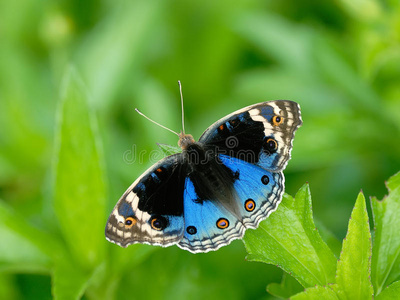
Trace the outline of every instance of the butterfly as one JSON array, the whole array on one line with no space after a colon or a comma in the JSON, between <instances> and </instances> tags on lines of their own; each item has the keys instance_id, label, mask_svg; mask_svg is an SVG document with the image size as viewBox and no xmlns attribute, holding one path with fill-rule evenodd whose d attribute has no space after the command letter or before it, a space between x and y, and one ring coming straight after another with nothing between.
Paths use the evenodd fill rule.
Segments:
<instances>
[{"instance_id":1,"label":"butterfly","mask_svg":"<svg viewBox=\"0 0 400 300\"><path fill-rule=\"evenodd\" d=\"M284 100L277 100L252 105L234 112L212 124L201 136L197 143L190 134L179 133L179 142L182 152L165 157L147 170L129 187L116 204L106 224L105 235L108 240L123 247L136 243L164 246L176 245L193 253L208 252L229 244L232 240L242 238L247 228L255 228L276 209L281 201L284 190L284 176L282 172L289 159L295 132L302 123L299 105L295 102Z\"/></svg>"}]
</instances>

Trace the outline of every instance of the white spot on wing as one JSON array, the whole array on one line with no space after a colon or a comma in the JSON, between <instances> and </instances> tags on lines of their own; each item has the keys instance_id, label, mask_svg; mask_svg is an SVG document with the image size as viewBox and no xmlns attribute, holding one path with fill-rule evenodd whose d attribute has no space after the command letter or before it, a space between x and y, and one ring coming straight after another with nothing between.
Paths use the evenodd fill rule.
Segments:
<instances>
[{"instance_id":1,"label":"white spot on wing","mask_svg":"<svg viewBox=\"0 0 400 300\"><path fill-rule=\"evenodd\" d=\"M132 203L133 200L136 195L136 194L131 191L132 192L129 192L125 199L126 202L131 203Z\"/></svg>"},{"instance_id":2,"label":"white spot on wing","mask_svg":"<svg viewBox=\"0 0 400 300\"><path fill-rule=\"evenodd\" d=\"M271 102L269 102L268 105L271 105L269 106L273 107L274 113L276 115L280 115L281 111L281 110L275 103Z\"/></svg>"},{"instance_id":3,"label":"white spot on wing","mask_svg":"<svg viewBox=\"0 0 400 300\"><path fill-rule=\"evenodd\" d=\"M116 220L120 223L120 222L124 223L125 222L125 218L119 214L117 208L115 208L112 214L115 216Z\"/></svg>"},{"instance_id":4,"label":"white spot on wing","mask_svg":"<svg viewBox=\"0 0 400 300\"><path fill-rule=\"evenodd\" d=\"M265 136L269 136L273 130L273 128L266 118L261 115L261 111L258 109L253 109L249 111L250 116L254 121L258 122L262 122L264 127L264 132Z\"/></svg>"},{"instance_id":5,"label":"white spot on wing","mask_svg":"<svg viewBox=\"0 0 400 300\"><path fill-rule=\"evenodd\" d=\"M132 203L131 203L133 211L136 211L138 208L139 197L135 194L135 197L133 199Z\"/></svg>"}]
</instances>

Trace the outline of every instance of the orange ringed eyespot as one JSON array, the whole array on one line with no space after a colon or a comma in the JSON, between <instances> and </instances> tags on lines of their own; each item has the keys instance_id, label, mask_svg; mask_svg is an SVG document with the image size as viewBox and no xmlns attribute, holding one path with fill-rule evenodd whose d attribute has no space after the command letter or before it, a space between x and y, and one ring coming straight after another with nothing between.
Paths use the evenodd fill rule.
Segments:
<instances>
[{"instance_id":1,"label":"orange ringed eyespot","mask_svg":"<svg viewBox=\"0 0 400 300\"><path fill-rule=\"evenodd\" d=\"M275 126L276 126L280 125L283 121L284 118L280 116L274 116L272 119L274 127Z\"/></svg>"},{"instance_id":2,"label":"orange ringed eyespot","mask_svg":"<svg viewBox=\"0 0 400 300\"><path fill-rule=\"evenodd\" d=\"M168 223L167 219L162 216L157 215L159 216L155 217L152 217L151 221L150 222L152 229L159 231L160 231L166 228L168 224Z\"/></svg>"},{"instance_id":3,"label":"orange ringed eyespot","mask_svg":"<svg viewBox=\"0 0 400 300\"><path fill-rule=\"evenodd\" d=\"M159 224L157 219L155 217L151 222L151 227L156 230L160 230L160 226L161 227Z\"/></svg>"},{"instance_id":4,"label":"orange ringed eyespot","mask_svg":"<svg viewBox=\"0 0 400 300\"><path fill-rule=\"evenodd\" d=\"M246 211L250 212L254 210L256 206L255 201L251 199L248 199L247 201L246 199L245 206Z\"/></svg>"},{"instance_id":5,"label":"orange ringed eyespot","mask_svg":"<svg viewBox=\"0 0 400 300\"><path fill-rule=\"evenodd\" d=\"M276 150L277 148L277 142L273 139L271 138L267 140L267 143L269 150Z\"/></svg>"},{"instance_id":6,"label":"orange ringed eyespot","mask_svg":"<svg viewBox=\"0 0 400 300\"><path fill-rule=\"evenodd\" d=\"M228 227L229 226L229 222L228 220L224 218L220 218L216 223L216 226L220 229L224 229Z\"/></svg>"},{"instance_id":7,"label":"orange ringed eyespot","mask_svg":"<svg viewBox=\"0 0 400 300\"><path fill-rule=\"evenodd\" d=\"M126 228L130 228L135 225L137 221L132 217L127 217L125 221L125 226Z\"/></svg>"},{"instance_id":8,"label":"orange ringed eyespot","mask_svg":"<svg viewBox=\"0 0 400 300\"><path fill-rule=\"evenodd\" d=\"M224 129L224 124L223 124L219 126L219 130L223 131Z\"/></svg>"}]
</instances>

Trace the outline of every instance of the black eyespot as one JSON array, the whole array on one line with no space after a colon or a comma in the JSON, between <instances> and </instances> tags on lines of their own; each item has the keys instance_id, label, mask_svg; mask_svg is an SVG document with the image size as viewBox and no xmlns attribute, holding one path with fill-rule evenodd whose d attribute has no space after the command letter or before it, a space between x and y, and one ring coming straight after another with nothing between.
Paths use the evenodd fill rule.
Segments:
<instances>
[{"instance_id":1,"label":"black eyespot","mask_svg":"<svg viewBox=\"0 0 400 300\"><path fill-rule=\"evenodd\" d=\"M265 151L266 152L270 154L276 152L278 145L275 139L268 137L269 138L265 138L263 143L263 147Z\"/></svg>"},{"instance_id":2,"label":"black eyespot","mask_svg":"<svg viewBox=\"0 0 400 300\"><path fill-rule=\"evenodd\" d=\"M261 181L264 185L267 185L269 182L269 177L267 175L263 175L265 176L262 176Z\"/></svg>"},{"instance_id":3,"label":"black eyespot","mask_svg":"<svg viewBox=\"0 0 400 300\"><path fill-rule=\"evenodd\" d=\"M197 231L196 227L192 226L188 226L186 230L188 234L193 235L197 233Z\"/></svg>"},{"instance_id":4,"label":"black eyespot","mask_svg":"<svg viewBox=\"0 0 400 300\"><path fill-rule=\"evenodd\" d=\"M168 223L167 219L162 216L153 216L150 221L151 226L154 230L158 230L159 231L165 229L167 227Z\"/></svg>"}]
</instances>

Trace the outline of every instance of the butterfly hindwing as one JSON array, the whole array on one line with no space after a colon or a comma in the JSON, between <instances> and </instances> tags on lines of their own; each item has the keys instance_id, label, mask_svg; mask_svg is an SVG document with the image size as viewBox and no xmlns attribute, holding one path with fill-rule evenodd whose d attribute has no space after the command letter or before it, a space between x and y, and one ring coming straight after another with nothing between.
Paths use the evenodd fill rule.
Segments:
<instances>
[{"instance_id":1,"label":"butterfly hindwing","mask_svg":"<svg viewBox=\"0 0 400 300\"><path fill-rule=\"evenodd\" d=\"M205 199L199 201L193 183L190 178L187 178L185 187L184 200L184 208L185 228L184 235L178 246L189 251L194 253L203 252L207 252L211 250L215 250L227 244L233 239L237 239L242 237L245 229L243 225L234 214L232 214L229 210L209 199Z\"/></svg>"},{"instance_id":2,"label":"butterfly hindwing","mask_svg":"<svg viewBox=\"0 0 400 300\"><path fill-rule=\"evenodd\" d=\"M106 229L106 237L110 241L124 247L137 242L150 244L167 246L175 243L182 238L184 225L183 214L183 197L184 179L180 154L175 154L162 160L150 168L130 186L117 203L107 222Z\"/></svg>"},{"instance_id":3,"label":"butterfly hindwing","mask_svg":"<svg viewBox=\"0 0 400 300\"><path fill-rule=\"evenodd\" d=\"M186 180L184 196L184 210L185 230L184 235L178 246L194 253L215 250L225 245L229 244L232 240L241 238L247 228L256 228L260 222L276 209L281 199L284 187L284 178L282 172L272 173L262 168L242 160L224 155L220 155L219 158L222 164L230 170L233 178L234 202L238 207L223 206L210 199L199 201L196 193L196 189L192 181L188 177Z\"/></svg>"},{"instance_id":4,"label":"butterfly hindwing","mask_svg":"<svg viewBox=\"0 0 400 300\"><path fill-rule=\"evenodd\" d=\"M212 125L205 131L199 140L199 142L214 148L220 153L235 157L260 166L264 168L275 172L283 170L286 166L287 162L290 158L290 154L292 147L292 141L296 130L302 123L298 103L285 100L278 100L261 103L250 106L237 111L223 118Z\"/></svg>"},{"instance_id":5,"label":"butterfly hindwing","mask_svg":"<svg viewBox=\"0 0 400 300\"><path fill-rule=\"evenodd\" d=\"M220 155L220 158L224 165L230 169L236 175L236 179L234 183L234 188L236 192L240 206L243 225L247 228L256 228L260 222L269 216L271 212L275 211L281 200L284 189L284 177L282 172L270 172L256 165L251 164L242 160L224 155Z\"/></svg>"}]
</instances>

